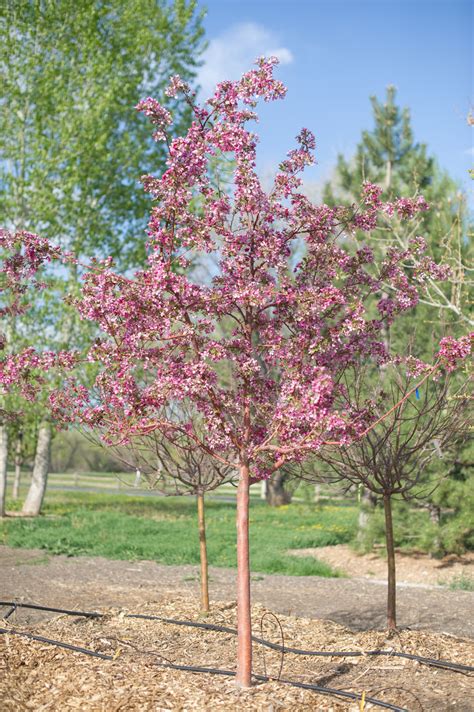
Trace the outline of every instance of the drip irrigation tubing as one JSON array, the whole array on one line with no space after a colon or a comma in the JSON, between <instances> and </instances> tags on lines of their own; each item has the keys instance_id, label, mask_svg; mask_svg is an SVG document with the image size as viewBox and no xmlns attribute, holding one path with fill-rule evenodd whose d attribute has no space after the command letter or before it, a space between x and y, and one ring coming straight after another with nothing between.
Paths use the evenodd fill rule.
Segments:
<instances>
[{"instance_id":1,"label":"drip irrigation tubing","mask_svg":"<svg viewBox=\"0 0 474 712\"><path fill-rule=\"evenodd\" d=\"M325 695L360 701L363 695L335 688L329 688L310 683L304 683L283 678L274 678L264 675L254 674L253 679L263 682L276 681L297 688L305 689ZM21 637L48 644L93 657L109 661L114 661L114 656L103 654L81 646L77 646L16 629L0 628L0 634L15 635ZM196 673L235 677L236 672L218 668L184 665L168 662L166 663L155 663L162 668ZM410 712L406 709L369 696L364 696L365 701L380 707L397 712Z\"/></svg>"},{"instance_id":2,"label":"drip irrigation tubing","mask_svg":"<svg viewBox=\"0 0 474 712\"><path fill-rule=\"evenodd\" d=\"M323 651L307 650L284 646L266 640L257 636L252 636L253 641L273 650L300 655L320 657L356 657L375 656L398 657L409 659L431 666L439 667L461 672L474 672L474 666L470 666L447 661L434 659L396 651L373 650L365 651ZM237 630L233 628L211 624L184 621L140 614L127 614L126 617L135 618L142 618L159 621L175 625L180 625L206 629L214 631L231 633L237 636Z\"/></svg>"},{"instance_id":3,"label":"drip irrigation tubing","mask_svg":"<svg viewBox=\"0 0 474 712\"><path fill-rule=\"evenodd\" d=\"M42 636L36 635L26 631L21 631L14 629L0 628L0 634L9 634L27 638L35 641L49 644L69 650L82 653L94 657L106 660L113 660L112 656L111 656L78 646L51 639Z\"/></svg>"},{"instance_id":4,"label":"drip irrigation tubing","mask_svg":"<svg viewBox=\"0 0 474 712\"><path fill-rule=\"evenodd\" d=\"M467 673L474 673L474 666L442 660L435 659L397 651L375 650L363 651L323 651L307 650L279 645L256 636L252 636L253 641L266 647L280 652L317 657L356 657L375 656L396 657L408 659L430 666L446 669L456 672ZM237 629L225 626L173 619L145 614L125 614L125 618L134 618L148 620L155 620L173 625L184 626L219 632L223 632L237 635ZM18 603L7 601L0 601L0 607L11 607L3 618L9 617L16 608L27 608L70 615L97 619L104 617L104 614L43 606L38 604Z\"/></svg>"},{"instance_id":5,"label":"drip irrigation tubing","mask_svg":"<svg viewBox=\"0 0 474 712\"><path fill-rule=\"evenodd\" d=\"M12 608L1 618L6 619L18 608L25 608L42 611L61 613L67 615L74 615L79 617L96 618L101 618L105 615L95 612L74 611L70 609L66 609L54 607L49 607L38 604L28 603L22 603L11 601L0 601L0 607L4 607L8 606Z\"/></svg>"}]
</instances>

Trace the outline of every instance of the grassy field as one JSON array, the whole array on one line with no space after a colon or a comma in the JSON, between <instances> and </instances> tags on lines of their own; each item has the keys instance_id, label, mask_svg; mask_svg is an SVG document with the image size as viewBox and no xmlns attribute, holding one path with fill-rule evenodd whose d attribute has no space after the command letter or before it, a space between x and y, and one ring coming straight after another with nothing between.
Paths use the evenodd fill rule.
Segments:
<instances>
[{"instance_id":1,"label":"grassy field","mask_svg":"<svg viewBox=\"0 0 474 712\"><path fill-rule=\"evenodd\" d=\"M56 490L65 490L88 491L92 493L101 492L112 494L125 494L136 496L155 494L143 479L137 484L135 480L135 473L88 472L74 473L50 473L48 477L48 488L49 492ZM235 486L229 484L223 484L210 494L211 499L216 495L220 497L235 497ZM23 471L22 476L22 482L20 490L20 498L25 497L28 490L32 471ZM261 487L259 483L250 487L250 496L252 500L260 498ZM7 489L11 492L13 481L13 472L9 472L7 480L8 484Z\"/></svg>"},{"instance_id":2,"label":"grassy field","mask_svg":"<svg viewBox=\"0 0 474 712\"><path fill-rule=\"evenodd\" d=\"M145 559L167 564L196 564L199 560L195 499L186 497L137 497L102 493L64 492L50 490L47 494L43 516L36 519L11 518L0 523L0 542L13 547L39 548L55 554L103 556L107 558L133 560ZM355 530L357 513L355 507L296 503L275 509L256 499L251 504L251 567L253 572L328 576L335 575L329 566L312 558L287 556L287 549L315 547L350 541ZM235 538L235 505L231 502L213 500L208 502L206 510L208 537L209 560L211 565L223 567L236 567ZM10 509L14 509L14 502L9 502Z\"/></svg>"}]
</instances>

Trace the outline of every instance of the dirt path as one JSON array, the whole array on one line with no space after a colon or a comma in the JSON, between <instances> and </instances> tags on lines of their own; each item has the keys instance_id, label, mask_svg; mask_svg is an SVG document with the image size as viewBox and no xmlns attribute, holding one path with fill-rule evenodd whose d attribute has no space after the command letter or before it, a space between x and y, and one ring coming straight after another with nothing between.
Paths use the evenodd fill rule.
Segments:
<instances>
[{"instance_id":1,"label":"dirt path","mask_svg":"<svg viewBox=\"0 0 474 712\"><path fill-rule=\"evenodd\" d=\"M162 599L164 594L179 593L198 600L198 569L194 566L165 566L148 561L130 562L88 557L47 556L43 551L19 549L0 546L0 599L34 602L53 606L92 610L110 606L124 607L138 612L142 605ZM384 625L386 588L384 584L368 580L334 579L254 574L252 578L253 601L283 614L330 620L344 625L353 630L382 629ZM405 584L400 586L398 593L399 624L403 628L437 631L474 639L474 592L451 591ZM211 598L220 601L234 600L234 570L212 568L210 586ZM25 622L39 619L35 613L22 613Z\"/></svg>"},{"instance_id":2,"label":"dirt path","mask_svg":"<svg viewBox=\"0 0 474 712\"><path fill-rule=\"evenodd\" d=\"M456 580L463 579L474 582L474 552L469 552L460 556L450 555L440 559L432 558L423 553L406 553L397 550L395 555L396 561L397 581L401 584L419 584L430 586L448 585ZM349 545L342 544L331 546L305 549L289 550L288 553L295 556L312 556L331 565L337 571L352 578L362 578L385 581L387 573L387 566L386 559L374 552L363 554L356 553Z\"/></svg>"}]
</instances>

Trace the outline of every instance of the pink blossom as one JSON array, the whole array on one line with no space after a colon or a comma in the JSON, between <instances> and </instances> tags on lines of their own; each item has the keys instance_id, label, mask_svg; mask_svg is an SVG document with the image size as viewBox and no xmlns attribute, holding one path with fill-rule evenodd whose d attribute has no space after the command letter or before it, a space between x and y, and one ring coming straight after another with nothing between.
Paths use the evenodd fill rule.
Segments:
<instances>
[{"instance_id":1,"label":"pink blossom","mask_svg":"<svg viewBox=\"0 0 474 712\"><path fill-rule=\"evenodd\" d=\"M450 337L443 338L440 342L439 356L444 366L448 372L455 370L459 362L467 358L471 353L472 347L474 340L474 332L457 339Z\"/></svg>"},{"instance_id":2,"label":"pink blossom","mask_svg":"<svg viewBox=\"0 0 474 712\"><path fill-rule=\"evenodd\" d=\"M152 134L155 140L166 140L166 135L165 128L172 123L172 118L170 113L167 109L160 105L158 101L150 97L140 101L135 108L139 111L145 114L145 116L149 117L152 124L158 127L156 131Z\"/></svg>"},{"instance_id":3,"label":"pink blossom","mask_svg":"<svg viewBox=\"0 0 474 712\"><path fill-rule=\"evenodd\" d=\"M366 205L370 207L376 208L380 208L382 204L381 201L382 188L379 186L366 181L363 184L363 200Z\"/></svg>"},{"instance_id":4,"label":"pink blossom","mask_svg":"<svg viewBox=\"0 0 474 712\"><path fill-rule=\"evenodd\" d=\"M186 93L190 91L188 84L181 79L178 75L175 75L170 78L170 82L165 92L167 96L172 98L176 97L178 93L182 92Z\"/></svg>"}]
</instances>

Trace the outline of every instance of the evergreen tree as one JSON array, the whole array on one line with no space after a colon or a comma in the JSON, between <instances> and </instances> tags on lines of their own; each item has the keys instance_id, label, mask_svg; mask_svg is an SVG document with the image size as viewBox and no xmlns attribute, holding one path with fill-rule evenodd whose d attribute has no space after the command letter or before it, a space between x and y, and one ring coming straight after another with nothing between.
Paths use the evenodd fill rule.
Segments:
<instances>
[{"instance_id":1,"label":"evergreen tree","mask_svg":"<svg viewBox=\"0 0 474 712\"><path fill-rule=\"evenodd\" d=\"M348 162L341 154L338 158L337 179L340 187L348 197L352 197L360 194L360 187L366 179L383 187L387 198L413 193L414 188L424 190L432 184L436 168L433 157L427 156L426 144L415 143L411 126L409 109L401 109L395 104L396 90L394 86L388 86L385 103L380 102L376 97L371 97L375 125L372 131L363 131L361 141L357 147L355 157ZM326 202L334 202L331 185L326 185Z\"/></svg>"},{"instance_id":2,"label":"evergreen tree","mask_svg":"<svg viewBox=\"0 0 474 712\"><path fill-rule=\"evenodd\" d=\"M469 307L472 302L472 293L466 279L465 265L468 260L470 226L468 220L465 197L454 180L439 167L434 157L428 154L427 144L415 142L408 108L400 109L396 103L396 89L389 85L384 103L372 96L374 123L373 131L363 131L354 157L348 160L340 154L334 178L324 189L324 200L330 205L342 202L350 206L357 200L364 180L383 187L382 197L387 200L399 197L411 197L421 193L431 208L420 215L416 227L417 232L400 229L398 235L400 247L413 235L422 235L427 240L429 254L438 262L450 264L452 274L450 283L431 283L415 315L411 317L411 332L415 326L418 332L421 324L429 325L429 334L439 338L447 324L461 334L473 323ZM418 344L431 344L431 337L426 340L428 325ZM375 244L386 245L385 237L381 232ZM424 310L421 305L434 308Z\"/></svg>"},{"instance_id":3,"label":"evergreen tree","mask_svg":"<svg viewBox=\"0 0 474 712\"><path fill-rule=\"evenodd\" d=\"M349 206L357 202L364 181L375 183L383 189L382 197L388 200L422 194L431 208L419 216L415 230L407 231L401 224L398 233L398 246L406 244L414 235L422 235L428 243L428 252L436 261L449 264L452 272L450 281L431 284L415 310L403 316L387 333L387 339L399 351L406 345L419 357L429 359L434 344L446 333L461 335L472 325L472 290L466 265L472 261L472 227L469 223L465 198L455 181L439 167L434 157L429 154L426 144L417 142L414 137L408 108L401 109L396 103L396 88L388 86L384 103L371 96L374 124L372 131L363 131L354 156L349 159L339 155L334 178L324 189L324 201L330 205L344 203ZM434 552L459 551L471 541L472 529L466 528L466 505L472 470L472 457L467 444L459 447L450 463L441 458L430 466L419 489L419 503L430 512L426 527L418 542ZM409 523L419 530L419 520L405 515L400 515L407 523L406 535L419 535L420 531L410 531ZM379 231L374 242L377 250L386 250L388 244L384 232ZM370 543L370 531L380 531L371 523L366 534L358 533Z\"/></svg>"}]
</instances>

